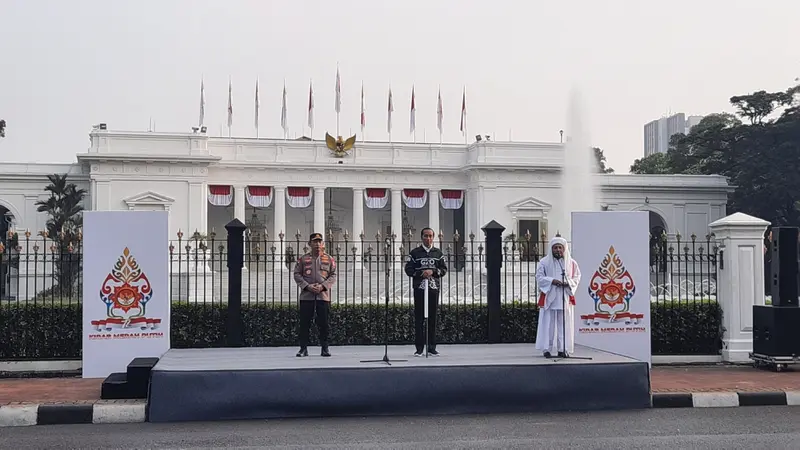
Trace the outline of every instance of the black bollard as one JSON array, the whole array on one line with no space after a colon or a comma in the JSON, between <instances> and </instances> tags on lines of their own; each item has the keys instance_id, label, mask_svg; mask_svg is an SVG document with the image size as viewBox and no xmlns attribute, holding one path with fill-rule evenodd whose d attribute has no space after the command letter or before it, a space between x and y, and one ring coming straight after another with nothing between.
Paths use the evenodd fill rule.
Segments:
<instances>
[{"instance_id":1,"label":"black bollard","mask_svg":"<svg viewBox=\"0 0 800 450\"><path fill-rule=\"evenodd\" d=\"M485 234L486 242L487 293L488 315L488 337L489 343L501 343L501 271L503 254L502 253L502 233L506 228L493 220L482 228Z\"/></svg>"},{"instance_id":2,"label":"black bollard","mask_svg":"<svg viewBox=\"0 0 800 450\"><path fill-rule=\"evenodd\" d=\"M243 323L241 314L242 292L242 272L244 261L244 232L247 226L237 219L235 219L225 225L227 232L227 247L228 253L227 257L228 277L228 307L227 328L226 332L227 340L227 346L232 347L240 347L244 346L243 332Z\"/></svg>"}]
</instances>

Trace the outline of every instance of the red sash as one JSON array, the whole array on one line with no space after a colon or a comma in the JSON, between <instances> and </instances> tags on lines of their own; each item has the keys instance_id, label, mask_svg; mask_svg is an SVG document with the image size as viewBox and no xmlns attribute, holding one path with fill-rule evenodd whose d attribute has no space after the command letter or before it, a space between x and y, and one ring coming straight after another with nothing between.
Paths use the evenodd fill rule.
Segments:
<instances>
[{"instance_id":1,"label":"red sash","mask_svg":"<svg viewBox=\"0 0 800 450\"><path fill-rule=\"evenodd\" d=\"M538 307L542 308L545 306L545 302L546 296L545 294L540 292L539 298L538 301ZM572 294L569 297L569 303L572 305L576 305L575 298Z\"/></svg>"}]
</instances>

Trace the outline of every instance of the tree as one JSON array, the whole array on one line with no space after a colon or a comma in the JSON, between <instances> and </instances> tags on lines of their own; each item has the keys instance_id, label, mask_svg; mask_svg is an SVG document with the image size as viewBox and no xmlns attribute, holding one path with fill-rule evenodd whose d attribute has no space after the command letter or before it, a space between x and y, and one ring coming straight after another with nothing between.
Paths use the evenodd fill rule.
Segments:
<instances>
[{"instance_id":1,"label":"tree","mask_svg":"<svg viewBox=\"0 0 800 450\"><path fill-rule=\"evenodd\" d=\"M730 102L737 110L738 116L726 113L712 114L706 117L686 135L678 134L671 136L669 148L665 154L653 155L635 161L631 168L632 173L714 174L726 176L735 189L729 198L728 207L730 213L739 211L768 220L774 225L800 225L800 123L800 106L796 100L800 90L799 84L781 92L758 91L752 94L731 97ZM767 118L777 112L782 112L774 119Z\"/></svg>"},{"instance_id":2,"label":"tree","mask_svg":"<svg viewBox=\"0 0 800 450\"><path fill-rule=\"evenodd\" d=\"M55 241L57 248L53 253L55 283L52 289L54 293L58 287L60 293L73 294L78 275L81 271L81 258L73 253L80 246L83 207L81 203L88 192L84 189L80 189L74 184L68 182L67 175L52 174L47 176L50 183L43 189L50 193L50 198L36 202L37 211L47 213L49 218L46 224L46 232L48 237Z\"/></svg>"},{"instance_id":3,"label":"tree","mask_svg":"<svg viewBox=\"0 0 800 450\"><path fill-rule=\"evenodd\" d=\"M761 124L765 118L774 112L778 107L788 105L792 102L794 93L791 88L784 92L775 92L769 93L763 90L746 95L735 96L730 98L730 103L736 107L740 115L750 120L751 125Z\"/></svg>"},{"instance_id":4,"label":"tree","mask_svg":"<svg viewBox=\"0 0 800 450\"><path fill-rule=\"evenodd\" d=\"M6 137L5 136L5 132L6 124L5 120L0 119L0 138Z\"/></svg>"},{"instance_id":5,"label":"tree","mask_svg":"<svg viewBox=\"0 0 800 450\"><path fill-rule=\"evenodd\" d=\"M671 165L669 156L665 153L654 153L643 158L635 160L630 169L630 173L637 174L666 174L675 173Z\"/></svg>"},{"instance_id":6,"label":"tree","mask_svg":"<svg viewBox=\"0 0 800 450\"><path fill-rule=\"evenodd\" d=\"M603 150L598 147L593 147L594 154L597 162L598 170L601 173L614 173L614 169L607 166L607 160L604 154Z\"/></svg>"}]
</instances>

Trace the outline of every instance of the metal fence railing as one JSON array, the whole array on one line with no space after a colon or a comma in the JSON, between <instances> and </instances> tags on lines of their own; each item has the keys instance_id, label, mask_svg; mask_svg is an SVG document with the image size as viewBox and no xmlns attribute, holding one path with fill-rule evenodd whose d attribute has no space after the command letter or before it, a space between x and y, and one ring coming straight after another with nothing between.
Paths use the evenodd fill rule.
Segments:
<instances>
[{"instance_id":1,"label":"metal fence railing","mask_svg":"<svg viewBox=\"0 0 800 450\"><path fill-rule=\"evenodd\" d=\"M42 334L56 331L18 331L18 326L35 330L42 313L58 321L59 333L81 336L80 314L65 314L63 307L79 307L82 301L82 241L80 235L66 244L43 233L25 233L8 233L0 243L0 333L9 354L20 339L40 339ZM328 239L325 250L337 260L338 278L331 292L331 302L341 308L369 308L368 317L378 318L386 299L395 308L413 310L411 281L403 271L406 253L420 243L412 238L380 235L351 237L346 235L340 240ZM650 242L650 301L656 310L688 309L702 325L706 311L702 305L716 301L717 263L718 250L712 234L701 238L655 236ZM205 310L224 312L228 299L227 236L195 233L189 236L179 233L169 243L171 299L174 304L196 306ZM298 288L292 273L297 258L309 250L304 236L271 236L246 233L244 240L244 269L242 275L242 304L270 308L290 308L297 305ZM466 323L479 328L485 325L478 317L487 305L487 265L486 240L475 235L461 236L456 233L437 240L436 245L444 251L448 272L441 281L440 311L456 329ZM534 309L537 299L536 269L541 256L546 254L548 244L539 237L509 235L503 238L500 275L500 302L504 310L504 321L518 311ZM653 316L653 327L666 335L686 333L681 319L670 313ZM28 308L36 312L42 305L51 309L17 317L14 312ZM381 321L375 320L358 326L379 327ZM478 337L465 337L458 342L483 341ZM26 323L17 323L25 316Z\"/></svg>"}]
</instances>

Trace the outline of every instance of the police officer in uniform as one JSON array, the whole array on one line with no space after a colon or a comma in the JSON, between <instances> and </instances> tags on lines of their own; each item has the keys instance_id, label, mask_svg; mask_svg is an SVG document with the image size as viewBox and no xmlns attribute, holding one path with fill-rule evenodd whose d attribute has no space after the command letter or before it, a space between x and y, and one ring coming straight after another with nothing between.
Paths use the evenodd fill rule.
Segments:
<instances>
[{"instance_id":1,"label":"police officer in uniform","mask_svg":"<svg viewBox=\"0 0 800 450\"><path fill-rule=\"evenodd\" d=\"M301 291L298 298L300 305L300 328L299 332L300 344L300 349L296 356L301 357L308 356L307 348L309 341L310 325L315 312L321 347L321 356L326 357L331 356L328 346L330 299L330 292L337 279L337 267L335 259L325 252L325 247L322 234L313 232L308 240L312 251L300 257L294 269L294 279Z\"/></svg>"},{"instance_id":2,"label":"police officer in uniform","mask_svg":"<svg viewBox=\"0 0 800 450\"><path fill-rule=\"evenodd\" d=\"M428 280L428 350L429 354L437 356L435 331L436 327L436 314L440 290L441 278L448 272L443 251L433 246L434 232L431 228L426 227L421 231L422 245L410 251L405 264L405 271L406 275L413 278L412 285L414 300L415 328L415 343L416 349L415 356L422 356L425 347L426 339L424 320L424 289L422 285L423 280Z\"/></svg>"}]
</instances>

